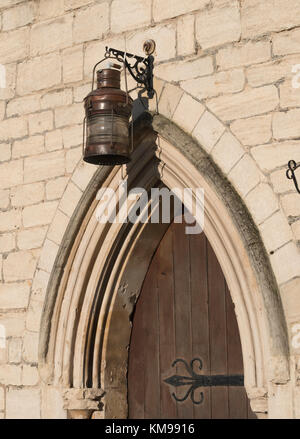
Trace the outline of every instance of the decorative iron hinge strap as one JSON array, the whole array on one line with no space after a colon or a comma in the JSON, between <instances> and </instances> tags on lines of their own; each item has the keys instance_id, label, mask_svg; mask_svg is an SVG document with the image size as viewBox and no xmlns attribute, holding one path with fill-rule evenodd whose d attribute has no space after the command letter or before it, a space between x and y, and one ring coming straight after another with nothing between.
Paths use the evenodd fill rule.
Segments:
<instances>
[{"instance_id":1,"label":"decorative iron hinge strap","mask_svg":"<svg viewBox=\"0 0 300 439\"><path fill-rule=\"evenodd\" d=\"M199 370L203 369L202 368L202 359L196 358L190 362L189 366L186 361L182 359L178 359L173 362L172 367L173 367L178 363L182 363L185 367L190 376L174 375L164 380L168 384L175 387L184 386L190 386L184 397L180 398L177 397L173 391L172 395L175 400L181 402L186 400L189 396L194 404L202 404L204 397L203 392L200 392L200 399L198 400L195 399L195 390L201 387L231 386L244 386L244 376L239 374L231 375L225 375L221 374L217 375L203 375L197 374L194 370L194 364L199 362Z\"/></svg>"}]
</instances>

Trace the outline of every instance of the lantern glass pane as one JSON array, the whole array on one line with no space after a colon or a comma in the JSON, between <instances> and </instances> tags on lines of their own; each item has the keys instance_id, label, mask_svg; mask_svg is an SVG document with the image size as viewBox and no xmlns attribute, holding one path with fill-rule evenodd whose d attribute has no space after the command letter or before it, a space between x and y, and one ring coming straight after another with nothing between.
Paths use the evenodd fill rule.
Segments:
<instances>
[{"instance_id":1,"label":"lantern glass pane","mask_svg":"<svg viewBox=\"0 0 300 439\"><path fill-rule=\"evenodd\" d=\"M111 144L116 143L120 143L129 146L129 125L127 117L123 117L119 115L111 114L106 115L100 114L102 115L95 115L87 119L87 144L103 144L107 143Z\"/></svg>"}]
</instances>

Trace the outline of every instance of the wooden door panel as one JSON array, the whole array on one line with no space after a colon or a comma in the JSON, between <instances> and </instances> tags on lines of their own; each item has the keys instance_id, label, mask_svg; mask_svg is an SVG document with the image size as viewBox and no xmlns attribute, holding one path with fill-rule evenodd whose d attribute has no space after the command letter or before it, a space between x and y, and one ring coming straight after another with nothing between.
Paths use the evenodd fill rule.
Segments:
<instances>
[{"instance_id":1,"label":"wooden door panel","mask_svg":"<svg viewBox=\"0 0 300 439\"><path fill-rule=\"evenodd\" d=\"M181 377L195 377L204 375L211 379L216 375L243 375L242 355L238 328L233 305L221 268L211 247L204 233L197 235L185 235L185 224L172 223L168 229L153 258L148 271L135 309L129 354L128 387L129 418L191 419L196 418L240 418L255 417L250 408L244 386L223 386L191 387Z\"/></svg>"}]
</instances>

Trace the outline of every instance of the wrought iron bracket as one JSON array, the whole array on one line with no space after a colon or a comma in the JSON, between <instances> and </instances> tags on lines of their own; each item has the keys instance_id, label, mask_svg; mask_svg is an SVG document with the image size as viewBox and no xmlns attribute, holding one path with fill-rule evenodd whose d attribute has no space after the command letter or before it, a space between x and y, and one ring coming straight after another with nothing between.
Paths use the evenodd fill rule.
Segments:
<instances>
[{"instance_id":1,"label":"wrought iron bracket","mask_svg":"<svg viewBox=\"0 0 300 439\"><path fill-rule=\"evenodd\" d=\"M195 392L197 388L202 387L229 386L244 386L244 375L200 375L194 371L194 364L198 362L198 369L201 370L203 365L201 358L195 358L188 364L184 359L177 359L172 363L172 367L176 366L178 363L182 363L190 376L174 375L164 380L168 384L175 387L184 386L189 386L188 390L182 398L177 397L173 391L172 396L178 402L184 402L190 395L190 398L193 403L198 405L202 403L204 399L204 393L200 391L199 399L195 399Z\"/></svg>"},{"instance_id":2,"label":"wrought iron bracket","mask_svg":"<svg viewBox=\"0 0 300 439\"><path fill-rule=\"evenodd\" d=\"M296 189L299 194L300 194L300 190L299 187L295 173L296 169L300 167L300 163L296 164L297 163L293 160L290 160L288 163L288 170L286 171L286 175L288 179L292 179L294 183Z\"/></svg>"},{"instance_id":3,"label":"wrought iron bracket","mask_svg":"<svg viewBox=\"0 0 300 439\"><path fill-rule=\"evenodd\" d=\"M151 54L145 57L138 56L133 54L122 51L112 48L106 47L105 57L115 58L118 62L124 62L126 67L131 75L137 83L144 86L144 90L147 91L148 98L153 99L155 92L153 88L153 78L154 58Z\"/></svg>"}]
</instances>

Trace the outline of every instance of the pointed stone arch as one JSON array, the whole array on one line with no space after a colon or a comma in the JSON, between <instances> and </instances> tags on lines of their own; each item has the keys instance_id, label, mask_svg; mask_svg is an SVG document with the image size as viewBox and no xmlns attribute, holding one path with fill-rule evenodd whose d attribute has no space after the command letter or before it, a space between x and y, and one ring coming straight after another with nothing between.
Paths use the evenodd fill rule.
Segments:
<instances>
[{"instance_id":1,"label":"pointed stone arch","mask_svg":"<svg viewBox=\"0 0 300 439\"><path fill-rule=\"evenodd\" d=\"M143 255L142 264L139 255L144 242L149 242L150 228L141 223L123 225L98 223L94 214L97 207L96 193L100 186L117 189L124 168L102 168L96 169L81 163L73 175L61 203L62 207L72 201L76 207L60 245L56 244L51 263L47 270L51 273L42 317L39 350L39 367L41 376L46 386L65 390L65 408L81 413L81 409L88 413L100 408L99 401L105 391L103 417L125 417L127 412L126 384L127 354L131 326L130 315L152 255L164 231L163 227L148 248L148 253ZM129 186L141 186L147 188L161 180L166 186L193 187L204 187L206 194L206 234L212 245L221 265L234 301L241 338L245 372L245 384L254 411L258 413L267 411L267 396L269 383L286 383L289 378L287 333L278 289L266 254L258 232L245 206L226 178L194 139L169 120L160 115L153 118L145 117L137 122L135 132L135 149L131 168ZM85 189L81 196L74 202L74 187ZM45 243L43 253L49 254L50 233ZM137 259L140 263L138 277L135 269Z\"/></svg>"}]
</instances>

